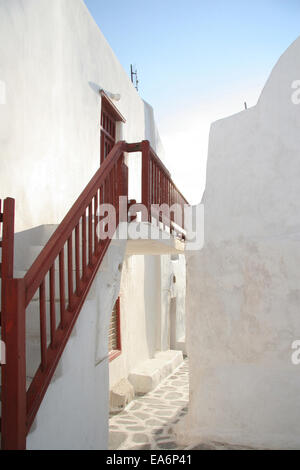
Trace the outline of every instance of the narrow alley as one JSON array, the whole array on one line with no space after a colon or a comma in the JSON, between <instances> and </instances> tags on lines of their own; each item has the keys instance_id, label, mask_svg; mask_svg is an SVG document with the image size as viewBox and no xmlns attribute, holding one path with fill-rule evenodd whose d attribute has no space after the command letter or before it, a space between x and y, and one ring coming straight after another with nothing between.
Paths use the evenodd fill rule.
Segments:
<instances>
[{"instance_id":1,"label":"narrow alley","mask_svg":"<svg viewBox=\"0 0 300 470\"><path fill-rule=\"evenodd\" d=\"M185 447L176 442L175 429L176 425L184 418L188 411L189 397L189 365L187 357L182 364L153 391L143 396L137 397L127 406L123 412L111 417L109 425L109 450L225 450L254 450L253 448L246 446L227 444L223 442L209 441L196 444L191 444Z\"/></svg>"}]
</instances>

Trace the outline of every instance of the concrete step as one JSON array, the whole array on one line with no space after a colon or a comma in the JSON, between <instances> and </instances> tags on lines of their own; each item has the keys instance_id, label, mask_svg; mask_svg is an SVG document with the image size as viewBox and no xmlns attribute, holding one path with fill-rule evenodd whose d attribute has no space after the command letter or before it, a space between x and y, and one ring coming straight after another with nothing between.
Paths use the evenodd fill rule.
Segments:
<instances>
[{"instance_id":1,"label":"concrete step","mask_svg":"<svg viewBox=\"0 0 300 470\"><path fill-rule=\"evenodd\" d=\"M19 269L23 269L24 265L22 260L27 256L27 252L30 246L45 246L58 226L59 225L46 224L31 229L16 233L15 236L15 266ZM79 231L80 241L81 245L81 226ZM30 265L25 267L26 270Z\"/></svg>"},{"instance_id":2,"label":"concrete step","mask_svg":"<svg viewBox=\"0 0 300 470\"><path fill-rule=\"evenodd\" d=\"M16 247L15 268L18 270L28 270L33 263L36 259L44 247L55 230L57 226L44 226L38 227L29 231L19 233L19 238L16 243ZM79 234L79 248L80 260L82 255L82 232L80 227ZM73 239L72 237L73 244L72 249L73 261L73 265L75 265L75 233L73 230ZM65 243L64 250L65 258L66 263L67 261L67 243ZM21 243L22 233L24 239L23 244ZM58 261L57 264L54 269L58 269ZM30 233L26 233L31 231L31 238L29 237ZM25 237L24 233L28 234ZM88 257L88 252L86 254Z\"/></svg>"},{"instance_id":3,"label":"concrete step","mask_svg":"<svg viewBox=\"0 0 300 470\"><path fill-rule=\"evenodd\" d=\"M14 273L14 278L22 278L26 275L27 271L24 267L26 265L29 263L29 268L39 254L43 247L37 245L30 247L27 258L23 261L23 268L15 268ZM116 256L116 253L119 252L120 248L118 244L112 244L109 248L100 266L99 272L104 272L108 271L111 267L112 263ZM59 300L59 264L57 259L55 262L55 287L56 299ZM65 275L66 297L67 295L68 282L67 261L67 253L65 248ZM45 280L46 292L46 299L48 300L50 296L49 281L49 277L48 273ZM73 257L73 285L75 289L76 283L75 257ZM39 291L37 290L32 300L39 300ZM80 276L82 276L82 271L80 268Z\"/></svg>"},{"instance_id":4,"label":"concrete step","mask_svg":"<svg viewBox=\"0 0 300 470\"><path fill-rule=\"evenodd\" d=\"M18 264L15 264L15 271L26 271L30 268L41 252L45 245L31 245L28 249L21 260L20 258ZM65 245L64 249L64 253L65 269L67 269L68 262L67 245ZM55 271L59 271L59 261L58 256L54 263ZM73 244L73 270L75 270L75 249ZM80 257L82 250L80 248ZM15 276L16 278L16 273Z\"/></svg>"},{"instance_id":5,"label":"concrete step","mask_svg":"<svg viewBox=\"0 0 300 470\"><path fill-rule=\"evenodd\" d=\"M22 269L23 263L23 259L27 256L27 252L30 246L37 245L44 246L47 242L57 227L57 225L42 225L31 229L16 233L15 234L15 265L18 269ZM29 268L25 265L25 269Z\"/></svg>"},{"instance_id":6,"label":"concrete step","mask_svg":"<svg viewBox=\"0 0 300 470\"><path fill-rule=\"evenodd\" d=\"M32 245L28 247L28 248L22 259L19 258L18 264L15 264L14 271L14 277L19 278L23 277L32 265L39 255L44 247L44 245ZM111 253L108 257L106 256L100 266L100 271L108 270L110 265L110 260L114 254ZM118 250L119 248L119 241L112 241L109 248L109 251ZM68 262L67 243L64 248L64 252L65 270L67 271ZM73 271L75 271L75 243L73 243L72 262L73 260ZM82 273L81 264L82 266L82 250L80 245L79 255L80 257L80 273ZM59 270L59 259L57 258L54 265L55 271L58 272ZM85 257L88 261L88 252Z\"/></svg>"},{"instance_id":7,"label":"concrete step","mask_svg":"<svg viewBox=\"0 0 300 470\"><path fill-rule=\"evenodd\" d=\"M154 358L144 362L139 366L132 370L128 378L130 382L133 386L136 394L141 395L149 392L156 388L161 381L168 376L182 363L183 359L182 351L167 350L156 353Z\"/></svg>"},{"instance_id":8,"label":"concrete step","mask_svg":"<svg viewBox=\"0 0 300 470\"><path fill-rule=\"evenodd\" d=\"M131 383L126 379L124 378L110 389L110 414L112 415L120 413L134 398L134 389Z\"/></svg>"},{"instance_id":9,"label":"concrete step","mask_svg":"<svg viewBox=\"0 0 300 470\"><path fill-rule=\"evenodd\" d=\"M24 270L28 270L42 249L47 243L58 226L50 224L40 226L24 231L15 234L15 269L20 271ZM80 257L81 255L81 241L82 235L81 222L80 225L79 235ZM73 231L73 256L75 262L75 235ZM120 241L112 239L112 244L118 244ZM94 232L94 222L92 225Z\"/></svg>"},{"instance_id":10,"label":"concrete step","mask_svg":"<svg viewBox=\"0 0 300 470\"><path fill-rule=\"evenodd\" d=\"M59 275L58 271L55 271L55 299L59 301L60 295ZM49 278L49 274L47 274L45 278L45 287L46 291L45 293L46 297L46 301L50 299L50 291ZM14 273L14 274L16 278L22 278L26 275L27 271L21 270L23 271L17 270ZM67 298L68 292L68 282L67 278L68 274L65 270L65 293ZM73 272L73 288L75 288L76 284L76 274L74 270ZM34 295L33 300L39 300L39 290L38 288L36 292Z\"/></svg>"}]
</instances>

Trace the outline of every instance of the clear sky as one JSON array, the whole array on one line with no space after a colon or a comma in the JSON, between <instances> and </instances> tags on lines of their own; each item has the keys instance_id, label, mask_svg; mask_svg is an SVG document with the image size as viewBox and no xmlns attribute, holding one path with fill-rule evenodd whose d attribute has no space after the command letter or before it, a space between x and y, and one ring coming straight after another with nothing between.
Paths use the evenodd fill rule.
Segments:
<instances>
[{"instance_id":1,"label":"clear sky","mask_svg":"<svg viewBox=\"0 0 300 470\"><path fill-rule=\"evenodd\" d=\"M140 96L154 107L156 120L166 153L166 162L177 185L192 203L200 202L204 186L209 130L211 122L243 110L245 100L249 107L256 104L261 91L273 67L282 53L300 34L300 0L107 0L85 0L86 5L126 71L130 75L130 63L135 64L138 70Z\"/></svg>"}]
</instances>

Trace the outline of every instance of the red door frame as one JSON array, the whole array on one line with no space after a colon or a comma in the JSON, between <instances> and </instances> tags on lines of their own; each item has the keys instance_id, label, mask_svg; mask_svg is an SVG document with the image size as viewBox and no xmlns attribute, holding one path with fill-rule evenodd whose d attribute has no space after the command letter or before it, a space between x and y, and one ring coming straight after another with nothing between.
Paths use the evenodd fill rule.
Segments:
<instances>
[{"instance_id":1,"label":"red door frame","mask_svg":"<svg viewBox=\"0 0 300 470\"><path fill-rule=\"evenodd\" d=\"M110 351L109 356L109 362L110 362L116 358L121 355L122 351L121 334L121 323L120 304L120 297L119 297L116 302L115 307L116 307L117 327L117 349Z\"/></svg>"},{"instance_id":2,"label":"red door frame","mask_svg":"<svg viewBox=\"0 0 300 470\"><path fill-rule=\"evenodd\" d=\"M112 149L116 142L116 137L117 122L121 122L125 123L126 121L116 107L105 93L104 91L101 91L102 102L101 107L101 126L100 149L100 166Z\"/></svg>"}]
</instances>

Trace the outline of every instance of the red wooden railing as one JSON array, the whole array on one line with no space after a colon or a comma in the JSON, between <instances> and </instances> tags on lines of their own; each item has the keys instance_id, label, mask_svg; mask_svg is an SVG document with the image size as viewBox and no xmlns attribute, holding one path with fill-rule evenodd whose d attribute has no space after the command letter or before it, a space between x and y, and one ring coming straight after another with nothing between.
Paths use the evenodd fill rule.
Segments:
<instances>
[{"instance_id":1,"label":"red wooden railing","mask_svg":"<svg viewBox=\"0 0 300 470\"><path fill-rule=\"evenodd\" d=\"M149 223L154 218L161 222L170 229L171 233L184 238L184 206L189 204L172 180L169 172L150 146L149 141L144 141L141 143L142 159L142 204L147 207ZM165 205L166 213L162 211L158 212L154 205ZM173 210L168 210L173 207Z\"/></svg>"},{"instance_id":2,"label":"red wooden railing","mask_svg":"<svg viewBox=\"0 0 300 470\"><path fill-rule=\"evenodd\" d=\"M6 351L6 363L1 365L1 433L3 449L6 448L6 437L10 435L13 429L14 437L14 442L13 449L23 449L25 445L25 435L26 385L25 352L25 316L22 307L24 296L24 284L23 280L13 280L14 246L14 200L8 197L4 202L3 212L1 213L2 229L2 237L1 246L2 250L1 269L1 340L5 343Z\"/></svg>"},{"instance_id":3,"label":"red wooden railing","mask_svg":"<svg viewBox=\"0 0 300 470\"><path fill-rule=\"evenodd\" d=\"M2 449L25 449L27 436L71 333L94 278L110 243L111 239L101 240L97 231L99 219L98 208L105 203L111 203L116 209L118 227L120 220L119 197L124 196L128 199L128 169L124 160L124 152L142 152L142 187L143 201L149 209L152 203L169 203L177 202L182 205L186 202L172 181L169 173L150 147L149 141L136 144L117 143L85 189L77 200L28 271L23 279L13 279L13 253L14 201L10 199L5 200L3 216L2 259L2 338L6 344L6 365L2 367L2 416L1 423ZM26 336L25 326L26 310L35 295L39 297L40 348L41 363L26 392L26 356L25 352ZM168 220L170 228L177 220ZM59 299L59 313L55 310Z\"/></svg>"}]
</instances>

